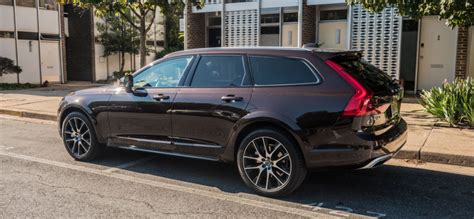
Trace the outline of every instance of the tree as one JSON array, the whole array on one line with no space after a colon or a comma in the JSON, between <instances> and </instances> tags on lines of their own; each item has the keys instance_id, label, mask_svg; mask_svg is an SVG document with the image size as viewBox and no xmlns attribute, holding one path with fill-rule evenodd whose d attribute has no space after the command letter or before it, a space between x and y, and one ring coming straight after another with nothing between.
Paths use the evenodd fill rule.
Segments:
<instances>
[{"instance_id":1,"label":"tree","mask_svg":"<svg viewBox=\"0 0 474 219\"><path fill-rule=\"evenodd\" d=\"M161 11L164 19L163 23L164 29L164 45L165 49L169 48L182 49L184 47L182 38L179 37L180 33L179 28L179 22L185 8L185 4L181 1L174 1L166 2L166 1L162 4Z\"/></svg>"},{"instance_id":2,"label":"tree","mask_svg":"<svg viewBox=\"0 0 474 219\"><path fill-rule=\"evenodd\" d=\"M201 7L202 5L201 0L99 0L57 0L61 3L69 3L81 7L90 9L95 8L95 12L99 15L107 13L114 13L121 16L126 21L134 28L138 30L140 34L139 41L140 39L140 48L139 52L140 56L140 66L144 66L146 63L146 36L155 22L156 12L158 8L163 8L165 4L169 4L169 2L180 2L187 1L191 4Z\"/></svg>"},{"instance_id":3,"label":"tree","mask_svg":"<svg viewBox=\"0 0 474 219\"><path fill-rule=\"evenodd\" d=\"M122 17L118 15L111 13L107 13L102 16L104 23L97 22L97 27L100 34L99 37L99 42L103 45L104 49L103 57L109 56L115 54L119 54L121 64L119 69L120 73L124 73L123 72L125 61L125 53L134 54L139 54L139 47L140 43L139 38L139 32L134 28L127 22L123 21Z\"/></svg>"},{"instance_id":4,"label":"tree","mask_svg":"<svg viewBox=\"0 0 474 219\"><path fill-rule=\"evenodd\" d=\"M5 57L0 57L0 76L2 76L4 74L11 74L13 73L18 74L22 72L22 69L18 66L14 64L13 60L10 59Z\"/></svg>"},{"instance_id":5,"label":"tree","mask_svg":"<svg viewBox=\"0 0 474 219\"><path fill-rule=\"evenodd\" d=\"M472 0L383 0L346 0L347 4L362 4L368 11L379 12L388 6L398 8L401 15L408 16L417 19L421 18L422 16L433 15L438 15L440 19L446 19L448 26L453 27L459 26L464 27L474 25L474 5Z\"/></svg>"},{"instance_id":6,"label":"tree","mask_svg":"<svg viewBox=\"0 0 474 219\"><path fill-rule=\"evenodd\" d=\"M179 27L179 22L185 8L185 4L180 1L169 1L171 2L166 2L162 5L161 10L162 15L163 14L164 38L164 49L156 53L156 58L161 58L167 54L180 50L184 49L184 36L183 32L180 32Z\"/></svg>"}]
</instances>

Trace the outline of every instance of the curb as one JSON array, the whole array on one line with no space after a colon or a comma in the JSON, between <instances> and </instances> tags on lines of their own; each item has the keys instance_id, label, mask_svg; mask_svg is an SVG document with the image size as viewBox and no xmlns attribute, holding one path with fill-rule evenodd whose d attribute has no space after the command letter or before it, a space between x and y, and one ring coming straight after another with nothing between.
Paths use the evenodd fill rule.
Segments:
<instances>
[{"instance_id":1,"label":"curb","mask_svg":"<svg viewBox=\"0 0 474 219\"><path fill-rule=\"evenodd\" d=\"M52 115L40 113L33 112L27 111L17 110L13 110L0 108L0 114L4 114L8 115L21 117L38 119L45 120L53 121L57 121L57 117L56 115Z\"/></svg>"},{"instance_id":2,"label":"curb","mask_svg":"<svg viewBox=\"0 0 474 219\"><path fill-rule=\"evenodd\" d=\"M425 162L445 164L461 166L468 167L474 167L474 156L470 156L450 154L427 152L422 151L422 149L418 150L404 150L402 149L393 159L412 160L417 160Z\"/></svg>"},{"instance_id":3,"label":"curb","mask_svg":"<svg viewBox=\"0 0 474 219\"><path fill-rule=\"evenodd\" d=\"M474 156L469 156L448 154L425 152L421 150L405 150L401 149L398 153L393 159L414 160L419 160L425 162L446 164L453 165L469 167L474 167ZM50 115L46 114L27 111L17 110L4 109L0 108L0 114L4 114L14 116L37 119L53 121L57 121L57 115Z\"/></svg>"},{"instance_id":4,"label":"curb","mask_svg":"<svg viewBox=\"0 0 474 219\"><path fill-rule=\"evenodd\" d=\"M428 162L437 163L447 164L461 166L470 167L474 167L474 157L472 156L455 155L451 154L447 154L428 152L421 152L421 156L419 160Z\"/></svg>"}]
</instances>

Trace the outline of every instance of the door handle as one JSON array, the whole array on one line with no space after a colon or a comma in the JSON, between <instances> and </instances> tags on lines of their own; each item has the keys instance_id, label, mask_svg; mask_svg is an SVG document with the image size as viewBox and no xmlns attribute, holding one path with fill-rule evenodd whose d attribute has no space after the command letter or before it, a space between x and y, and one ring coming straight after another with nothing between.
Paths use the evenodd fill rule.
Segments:
<instances>
[{"instance_id":1,"label":"door handle","mask_svg":"<svg viewBox=\"0 0 474 219\"><path fill-rule=\"evenodd\" d=\"M153 98L154 99L158 101L165 100L166 100L170 98L170 96L162 94L156 94L158 95L154 95Z\"/></svg>"},{"instance_id":2,"label":"door handle","mask_svg":"<svg viewBox=\"0 0 474 219\"><path fill-rule=\"evenodd\" d=\"M226 102L237 101L242 101L243 99L243 97L237 96L231 94L229 95L223 96L222 95L221 100Z\"/></svg>"}]
</instances>

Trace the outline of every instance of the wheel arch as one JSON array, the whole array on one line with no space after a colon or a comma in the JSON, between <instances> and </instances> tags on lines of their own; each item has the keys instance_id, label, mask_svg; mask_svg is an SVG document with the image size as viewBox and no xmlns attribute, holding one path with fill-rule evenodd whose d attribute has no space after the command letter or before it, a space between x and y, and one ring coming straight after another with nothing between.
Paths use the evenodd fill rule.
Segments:
<instances>
[{"instance_id":1,"label":"wheel arch","mask_svg":"<svg viewBox=\"0 0 474 219\"><path fill-rule=\"evenodd\" d=\"M95 133L99 141L101 135L98 135L96 125L96 121L93 117L92 115L92 111L87 109L82 106L74 104L70 105L64 106L64 107L61 111L60 115L58 117L58 130L61 137L61 133L64 120L67 116L68 115L73 112L78 112L82 114L88 118L94 129L96 133Z\"/></svg>"},{"instance_id":2,"label":"wheel arch","mask_svg":"<svg viewBox=\"0 0 474 219\"><path fill-rule=\"evenodd\" d=\"M298 129L296 124L291 124L286 118L280 117L278 118L269 116L261 117L252 117L244 117L241 121L236 124L230 137L225 151L222 156L222 159L226 161L235 161L239 146L243 139L250 133L255 130L266 128L274 129L286 135L292 141L296 144L297 148L302 154L304 160L303 145L303 141L296 133Z\"/></svg>"},{"instance_id":3,"label":"wheel arch","mask_svg":"<svg viewBox=\"0 0 474 219\"><path fill-rule=\"evenodd\" d=\"M78 112L84 114L91 122L94 126L95 120L91 117L91 113L93 113L89 110L87 110L83 107L79 105L70 105L65 107L64 108L59 117L59 124L60 128L62 128L62 124L67 115L73 112Z\"/></svg>"}]
</instances>

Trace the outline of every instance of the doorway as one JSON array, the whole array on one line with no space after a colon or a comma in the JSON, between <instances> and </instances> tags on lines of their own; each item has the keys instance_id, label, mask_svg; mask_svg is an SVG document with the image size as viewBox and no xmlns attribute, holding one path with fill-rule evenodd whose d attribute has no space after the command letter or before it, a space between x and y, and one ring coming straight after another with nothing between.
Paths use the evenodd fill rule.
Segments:
<instances>
[{"instance_id":1,"label":"doorway","mask_svg":"<svg viewBox=\"0 0 474 219\"><path fill-rule=\"evenodd\" d=\"M401 44L400 67L400 80L403 85L405 90L409 93L415 93L416 74L417 66L417 59L418 37L418 31L419 23L417 20L405 19L402 22L402 37Z\"/></svg>"},{"instance_id":2,"label":"doorway","mask_svg":"<svg viewBox=\"0 0 474 219\"><path fill-rule=\"evenodd\" d=\"M210 28L208 29L209 33L208 38L209 39L208 44L209 47L221 47L221 28Z\"/></svg>"},{"instance_id":3,"label":"doorway","mask_svg":"<svg viewBox=\"0 0 474 219\"><path fill-rule=\"evenodd\" d=\"M457 45L456 46L457 38L457 29L452 29L445 25L445 21L441 20L441 21L435 16L430 16L428 17L423 17L421 21L420 46L419 62L418 85L417 90L430 89L433 87L439 86L446 80L450 81L454 80L455 72L455 61Z\"/></svg>"}]
</instances>

